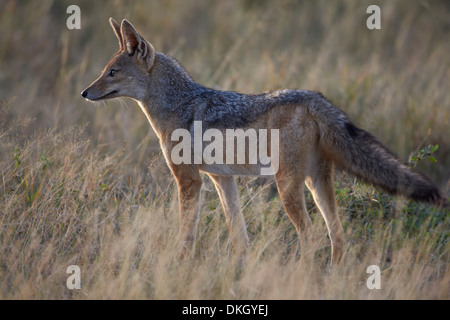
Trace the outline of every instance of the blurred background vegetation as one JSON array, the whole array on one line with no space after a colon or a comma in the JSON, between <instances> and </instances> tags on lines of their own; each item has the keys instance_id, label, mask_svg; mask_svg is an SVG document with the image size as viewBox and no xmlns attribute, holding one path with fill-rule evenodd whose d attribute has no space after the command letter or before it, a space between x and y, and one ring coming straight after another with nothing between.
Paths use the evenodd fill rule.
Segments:
<instances>
[{"instance_id":1,"label":"blurred background vegetation","mask_svg":"<svg viewBox=\"0 0 450 320\"><path fill-rule=\"evenodd\" d=\"M117 40L108 23L108 18L128 19L155 48L176 58L198 83L215 88L251 93L282 88L318 90L346 112L357 125L371 132L406 162L415 152L431 144L441 146L434 156L438 162L422 161L416 165L449 194L450 146L450 2L446 0L343 1L243 0L212 1L196 0L133 1L105 0L0 0L0 278L0 297L72 298L63 285L66 265L76 263L92 269L83 285L92 289L90 297L129 297L131 287L137 297L169 298L204 297L247 298L272 297L368 297L367 291L356 291L350 296L342 279L360 281L350 261L343 270L347 277L335 278L333 290L323 289L322 273L313 287L307 285L301 293L288 286L300 278L286 278L267 284L271 268L285 268L263 252L287 256L295 250L296 235L278 200L269 201L247 179L241 179L241 198L256 252L248 273L236 288L220 253L213 253L227 237L217 197L206 190L198 248L207 250L212 260L203 260L204 278L196 278L184 269L173 269L169 258L162 261L153 255L173 248L170 235L176 235L177 209L173 181L162 157L157 140L145 117L133 101L124 99L94 104L81 99L80 92L99 76L104 66L118 49ZM408 210L414 213L402 220L390 198L350 181L350 187L336 190L351 248L348 255L361 261L377 261L389 270L399 256L403 264L416 258L416 269L392 269L392 289L384 297L447 297L450 280L448 247L449 217L424 206L409 205ZM366 8L374 3L381 7L381 30L368 30ZM66 8L74 3L81 8L81 30L68 30ZM274 285L273 296L246 289L256 283L258 288ZM296 275L308 283L315 270L312 264L305 274ZM153 220L144 223L145 212L137 209L142 205L149 210ZM213 282L215 272L225 272L223 283ZM327 251L319 262L326 263ZM217 266L214 257L226 267ZM316 228L324 231L323 221Z\"/></svg>"}]
</instances>

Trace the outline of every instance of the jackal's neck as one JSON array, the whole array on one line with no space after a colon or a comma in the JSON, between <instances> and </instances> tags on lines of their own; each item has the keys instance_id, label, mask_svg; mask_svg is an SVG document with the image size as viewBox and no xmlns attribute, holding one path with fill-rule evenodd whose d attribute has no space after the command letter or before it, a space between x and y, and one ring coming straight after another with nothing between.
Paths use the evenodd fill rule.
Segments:
<instances>
[{"instance_id":1,"label":"jackal's neck","mask_svg":"<svg viewBox=\"0 0 450 320\"><path fill-rule=\"evenodd\" d=\"M145 84L145 94L142 100L140 98L139 103L155 131L159 135L167 126L168 122L176 122L181 123L184 117L188 116L187 111L185 107L196 93L203 90L202 86L196 83L180 65L179 63L172 58L157 52L154 65Z\"/></svg>"},{"instance_id":2,"label":"jackal's neck","mask_svg":"<svg viewBox=\"0 0 450 320\"><path fill-rule=\"evenodd\" d=\"M176 109L188 99L193 93L201 88L201 86L195 82L179 64L178 62L162 53L156 53L155 63L150 73L147 102L154 105L155 107L159 106L168 111L172 111Z\"/></svg>"}]
</instances>

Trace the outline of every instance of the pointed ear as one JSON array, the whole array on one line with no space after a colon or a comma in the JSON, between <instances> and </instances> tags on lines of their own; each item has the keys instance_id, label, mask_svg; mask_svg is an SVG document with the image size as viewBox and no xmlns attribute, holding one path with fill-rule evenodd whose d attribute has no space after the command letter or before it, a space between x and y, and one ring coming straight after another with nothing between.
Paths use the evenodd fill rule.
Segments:
<instances>
[{"instance_id":1,"label":"pointed ear","mask_svg":"<svg viewBox=\"0 0 450 320\"><path fill-rule=\"evenodd\" d=\"M124 46L128 54L132 57L135 53L139 59L147 63L148 70L150 70L153 65L155 57L155 51L152 45L141 36L135 29L129 21L123 19L121 26L121 32Z\"/></svg>"},{"instance_id":2,"label":"pointed ear","mask_svg":"<svg viewBox=\"0 0 450 320\"><path fill-rule=\"evenodd\" d=\"M123 39L122 36L119 24L112 18L110 18L109 21L110 24L116 35L116 36L118 39L120 47L120 50L123 51L124 49Z\"/></svg>"},{"instance_id":3,"label":"pointed ear","mask_svg":"<svg viewBox=\"0 0 450 320\"><path fill-rule=\"evenodd\" d=\"M128 20L123 20L121 26L121 30L122 38L124 42L124 45L129 55L134 55L140 43L140 36L132 25L132 24L127 21Z\"/></svg>"}]
</instances>

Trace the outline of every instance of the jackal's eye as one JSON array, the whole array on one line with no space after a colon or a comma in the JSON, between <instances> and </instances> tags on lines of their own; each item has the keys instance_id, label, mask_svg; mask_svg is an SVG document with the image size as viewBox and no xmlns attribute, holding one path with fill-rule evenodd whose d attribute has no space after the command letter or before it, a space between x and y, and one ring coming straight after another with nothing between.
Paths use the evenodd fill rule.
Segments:
<instances>
[{"instance_id":1,"label":"jackal's eye","mask_svg":"<svg viewBox=\"0 0 450 320\"><path fill-rule=\"evenodd\" d=\"M119 72L117 71L119 70L113 69L110 71L110 76L112 76L112 77Z\"/></svg>"}]
</instances>

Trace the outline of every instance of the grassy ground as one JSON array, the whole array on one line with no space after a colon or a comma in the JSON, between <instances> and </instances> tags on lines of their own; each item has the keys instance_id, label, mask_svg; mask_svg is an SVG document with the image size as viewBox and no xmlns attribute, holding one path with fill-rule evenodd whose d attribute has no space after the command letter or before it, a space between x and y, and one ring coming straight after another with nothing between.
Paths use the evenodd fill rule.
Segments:
<instances>
[{"instance_id":1,"label":"grassy ground","mask_svg":"<svg viewBox=\"0 0 450 320\"><path fill-rule=\"evenodd\" d=\"M239 177L240 196L252 243L245 264L238 263L233 255L219 201L211 182L205 178L202 211L194 256L178 262L174 250L178 224L177 191L159 149L156 138L135 102L126 100L94 104L83 101L79 93L98 76L104 65L118 48L115 37L108 24L108 17L129 19L157 49L176 57L199 83L223 89L251 92L282 88L298 88L318 90L348 113L355 123L374 134L405 161L415 152L430 144L441 146L435 155L437 162L421 161L416 167L431 177L448 196L450 168L449 128L450 110L450 41L450 7L447 1L377 1L382 11L382 30L371 31L366 28L366 9L374 1L220 1L137 1L131 4L120 1L30 1L2 0L0 14L0 153L0 299L131 299L406 299L450 299L450 212L387 196L346 176L338 175L336 196L346 235L345 257L341 265L333 269L328 268L330 248L325 226L308 193L307 200L313 222L314 244L299 258L297 254L297 236L277 196L270 198L271 188L259 180ZM67 266L79 265L82 272L82 289L71 291L66 288ZM79 4L82 15L82 30L68 30L66 8L71 4ZM382 272L381 290L369 290L366 285L368 265L379 265Z\"/></svg>"}]
</instances>

